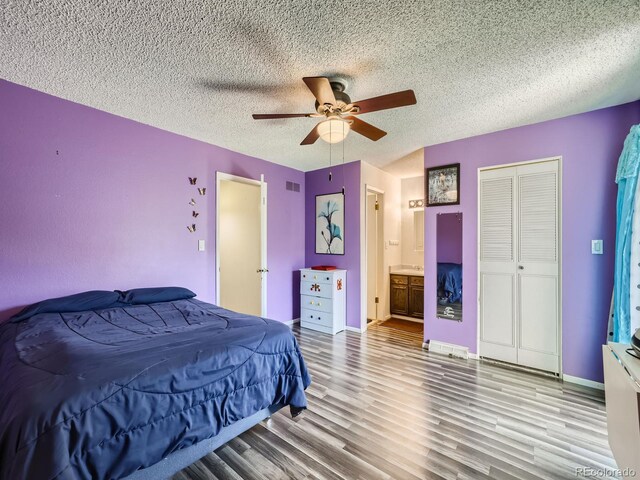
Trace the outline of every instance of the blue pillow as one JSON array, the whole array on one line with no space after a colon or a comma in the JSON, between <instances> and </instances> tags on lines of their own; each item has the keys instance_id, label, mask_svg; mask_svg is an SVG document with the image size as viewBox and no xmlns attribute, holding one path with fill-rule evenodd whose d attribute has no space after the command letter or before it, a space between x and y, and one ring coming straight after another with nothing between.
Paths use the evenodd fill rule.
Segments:
<instances>
[{"instance_id":1,"label":"blue pillow","mask_svg":"<svg viewBox=\"0 0 640 480\"><path fill-rule=\"evenodd\" d=\"M17 323L41 313L76 312L103 309L118 305L119 296L117 292L95 290L97 291L89 291L63 297L48 299L28 306L11 318L11 322Z\"/></svg>"},{"instance_id":2,"label":"blue pillow","mask_svg":"<svg viewBox=\"0 0 640 480\"><path fill-rule=\"evenodd\" d=\"M129 304L147 304L173 301L193 298L197 295L186 288L180 287L154 287L152 288L141 288L124 291L117 291L120 295L120 301Z\"/></svg>"}]
</instances>

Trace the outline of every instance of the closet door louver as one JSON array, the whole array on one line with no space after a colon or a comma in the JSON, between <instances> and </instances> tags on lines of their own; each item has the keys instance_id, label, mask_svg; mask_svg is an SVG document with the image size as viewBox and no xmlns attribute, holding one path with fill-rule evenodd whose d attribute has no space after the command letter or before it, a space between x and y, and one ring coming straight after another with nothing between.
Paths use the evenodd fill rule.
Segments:
<instances>
[{"instance_id":1,"label":"closet door louver","mask_svg":"<svg viewBox=\"0 0 640 480\"><path fill-rule=\"evenodd\" d=\"M515 200L516 170L511 168L481 171L479 190L480 211L479 226L480 246L480 274L479 278L480 300L480 353L487 357L512 363L517 363L516 326L514 320L516 308L515 226L517 222L517 213L515 209Z\"/></svg>"},{"instance_id":2,"label":"closet door louver","mask_svg":"<svg viewBox=\"0 0 640 480\"><path fill-rule=\"evenodd\" d=\"M519 206L520 228L519 262L557 262L557 172L544 172L535 174L519 176Z\"/></svg>"},{"instance_id":3,"label":"closet door louver","mask_svg":"<svg viewBox=\"0 0 640 480\"><path fill-rule=\"evenodd\" d=\"M559 228L558 162L543 162L535 164L519 166L517 172L518 204L518 235L517 242L518 274L517 301L518 363L524 365L548 371L559 372L559 274L558 255L559 243L558 232Z\"/></svg>"},{"instance_id":4,"label":"closet door louver","mask_svg":"<svg viewBox=\"0 0 640 480\"><path fill-rule=\"evenodd\" d=\"M514 177L507 178L487 179L481 181L481 215L482 221L480 225L481 245L481 261L511 261L513 257L513 197Z\"/></svg>"}]
</instances>

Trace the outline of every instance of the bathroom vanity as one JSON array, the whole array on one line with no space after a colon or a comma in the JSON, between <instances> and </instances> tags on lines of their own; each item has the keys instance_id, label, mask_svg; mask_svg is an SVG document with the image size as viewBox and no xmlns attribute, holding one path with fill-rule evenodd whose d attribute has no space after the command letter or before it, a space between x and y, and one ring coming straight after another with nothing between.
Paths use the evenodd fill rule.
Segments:
<instances>
[{"instance_id":1,"label":"bathroom vanity","mask_svg":"<svg viewBox=\"0 0 640 480\"><path fill-rule=\"evenodd\" d=\"M419 319L423 319L424 315L424 270L392 270L390 276L390 314L400 315Z\"/></svg>"}]
</instances>

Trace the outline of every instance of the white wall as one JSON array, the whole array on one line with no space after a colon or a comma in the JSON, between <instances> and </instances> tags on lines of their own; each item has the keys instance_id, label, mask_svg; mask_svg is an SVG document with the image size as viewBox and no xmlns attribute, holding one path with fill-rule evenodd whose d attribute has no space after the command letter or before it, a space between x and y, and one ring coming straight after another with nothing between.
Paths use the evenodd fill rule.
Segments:
<instances>
[{"instance_id":1,"label":"white wall","mask_svg":"<svg viewBox=\"0 0 640 480\"><path fill-rule=\"evenodd\" d=\"M384 192L383 219L384 230L383 234L384 242L383 276L381 289L382 293L379 306L386 319L390 316L390 307L389 296L390 292L389 279L389 266L401 264L401 183L400 179L363 161L361 169L361 189L360 216L362 232L361 239L361 278L363 283L361 287L361 326L366 325L367 300L366 267L366 238L364 234L366 230L365 216L366 196L366 188L371 187ZM390 241L400 241L400 246L388 245Z\"/></svg>"},{"instance_id":2,"label":"white wall","mask_svg":"<svg viewBox=\"0 0 640 480\"><path fill-rule=\"evenodd\" d=\"M401 240L400 244L401 250L401 264L424 266L424 250L416 251L414 248L414 209L409 209L409 200L419 199L424 197L424 176L405 178L401 180Z\"/></svg>"}]
</instances>

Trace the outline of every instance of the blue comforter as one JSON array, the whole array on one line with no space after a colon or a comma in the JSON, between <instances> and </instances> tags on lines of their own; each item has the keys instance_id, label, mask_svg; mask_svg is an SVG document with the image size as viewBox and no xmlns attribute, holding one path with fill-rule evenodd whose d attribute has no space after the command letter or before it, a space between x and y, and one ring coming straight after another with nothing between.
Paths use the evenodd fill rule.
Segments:
<instances>
[{"instance_id":1,"label":"blue comforter","mask_svg":"<svg viewBox=\"0 0 640 480\"><path fill-rule=\"evenodd\" d=\"M278 322L236 313L194 299L75 313L43 313L21 322L0 326L0 479L37 479L118 478L155 463L175 451L216 435L220 429L273 404L291 405L293 414L306 407L305 389L311 382L296 341L288 327Z\"/></svg>"},{"instance_id":2,"label":"blue comforter","mask_svg":"<svg viewBox=\"0 0 640 480\"><path fill-rule=\"evenodd\" d=\"M447 304L448 303L462 302L462 265L454 263L437 263L437 285L439 298L446 299Z\"/></svg>"}]
</instances>

